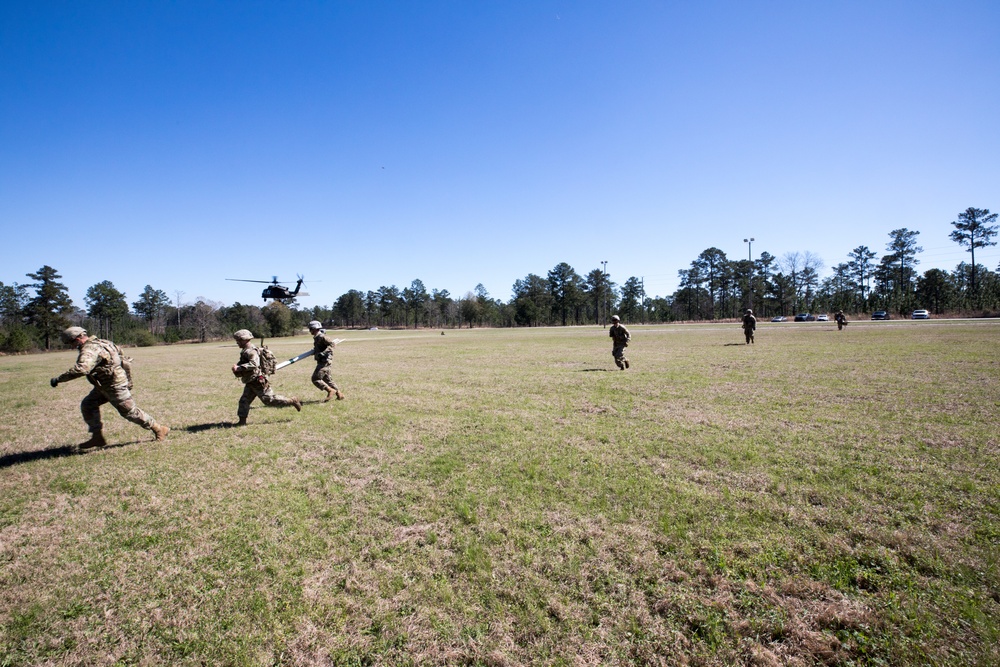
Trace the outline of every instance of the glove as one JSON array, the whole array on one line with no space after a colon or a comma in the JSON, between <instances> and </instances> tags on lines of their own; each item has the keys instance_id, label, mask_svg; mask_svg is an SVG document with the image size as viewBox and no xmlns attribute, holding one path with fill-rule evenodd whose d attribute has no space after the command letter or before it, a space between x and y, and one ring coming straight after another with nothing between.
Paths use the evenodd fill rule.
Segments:
<instances>
[{"instance_id":1,"label":"glove","mask_svg":"<svg viewBox=\"0 0 1000 667\"><path fill-rule=\"evenodd\" d=\"M54 377L50 379L50 384L53 388L57 386L59 382L58 378Z\"/></svg>"}]
</instances>

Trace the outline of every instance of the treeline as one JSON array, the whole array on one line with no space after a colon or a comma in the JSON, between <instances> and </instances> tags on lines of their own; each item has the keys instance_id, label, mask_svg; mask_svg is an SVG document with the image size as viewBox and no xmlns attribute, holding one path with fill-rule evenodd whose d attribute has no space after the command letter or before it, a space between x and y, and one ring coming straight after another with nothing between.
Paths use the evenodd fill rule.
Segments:
<instances>
[{"instance_id":1,"label":"treeline","mask_svg":"<svg viewBox=\"0 0 1000 667\"><path fill-rule=\"evenodd\" d=\"M544 277L532 273L514 283L509 302L492 299L481 284L460 299L452 299L447 290L428 292L419 279L403 290L390 286L367 292L352 290L342 295L324 316L337 326L426 326L529 326L605 324L614 312L630 323L712 320L738 318L748 306L762 317L809 312L869 313L880 309L903 315L922 307L940 315L948 311L982 315L1000 311L1000 275L975 262L975 250L995 244L997 215L986 209L969 208L959 214L949 238L970 251L972 263L962 262L951 272L934 269L918 274L919 232L902 228L890 231L885 254L876 262L877 253L866 246L858 246L822 280L823 261L813 253L788 252L780 259L764 251L757 259L733 260L715 246L704 251L687 268L679 271L680 287L670 296L647 296L642 278L630 277L619 287L598 267L582 275L565 262L557 265Z\"/></svg>"},{"instance_id":2,"label":"treeline","mask_svg":"<svg viewBox=\"0 0 1000 667\"><path fill-rule=\"evenodd\" d=\"M512 298L507 302L491 297L482 284L463 296L454 299L447 290L428 290L418 278L402 291L395 286L384 286L374 291L350 290L337 299L328 313L322 313L335 327L468 327L483 326L502 327L580 324L606 322L612 310L624 308L638 314L641 309L642 295L638 279L631 277L620 290L601 269L595 269L583 278L568 264L560 263L543 277L532 273L514 283Z\"/></svg>"},{"instance_id":3,"label":"treeline","mask_svg":"<svg viewBox=\"0 0 1000 667\"><path fill-rule=\"evenodd\" d=\"M87 289L84 310L74 306L55 268L45 266L28 275L33 283L0 285L0 351L13 352L59 347L59 332L70 324L83 326L91 333L127 345L218 339L244 327L265 338L296 334L313 318L330 327L355 328L388 327L526 327L560 325L605 324L616 313L628 324L737 318L749 306L761 317L809 312L866 313L882 309L902 315L921 307L938 314L955 311L976 316L1000 312L1000 273L975 262L975 250L995 244L997 215L985 209L970 208L960 214L949 237L970 252L970 263L962 262L951 272L935 269L918 274L919 232L902 228L891 231L882 258L866 246L858 246L824 278L819 277L824 262L814 253L789 252L779 259L764 251L757 259L733 260L718 248L708 248L679 273L680 286L671 296L647 296L642 278L630 277L619 286L599 267L582 275L567 263L559 263L544 276L532 273L514 282L510 301L492 298L482 284L456 299L447 290L427 289L419 278L402 290L394 285L368 291L348 290L329 307L299 308L295 302L272 302L263 307L237 303L225 306L200 300L183 306L172 304L166 293L148 285L133 303L108 280Z\"/></svg>"},{"instance_id":4,"label":"treeline","mask_svg":"<svg viewBox=\"0 0 1000 667\"><path fill-rule=\"evenodd\" d=\"M6 285L0 281L0 351L17 352L61 347L59 333L68 326L80 325L93 335L113 339L121 345L147 346L163 342L169 343L192 340L203 342L224 337L241 328L249 328L258 336L272 337L296 334L311 319L310 312L297 310L279 302L273 302L263 307L239 304L225 306L200 300L180 307L173 304L164 292L147 285L137 300L129 304L125 295L107 280L88 288L85 297L85 310L75 307L57 271L47 265L28 275L34 283Z\"/></svg>"},{"instance_id":5,"label":"treeline","mask_svg":"<svg viewBox=\"0 0 1000 667\"><path fill-rule=\"evenodd\" d=\"M858 246L851 251L845 261L833 266L831 276L821 279L822 259L811 253L790 252L779 259L765 252L756 259L732 261L719 248L708 248L687 269L679 271L680 287L667 302L675 319L697 320L736 317L742 309L752 306L759 317L824 312L868 313L879 309L906 315L918 308L926 308L934 313L959 312L972 315L983 315L1000 311L1000 275L975 262L975 249L995 245L997 215L988 210L970 208L960 214L950 238L971 252L971 263L962 262L951 272L933 268L920 275L917 255L924 250L917 243L919 232L903 228L890 231L885 253L875 262L878 253L865 246Z\"/></svg>"}]
</instances>

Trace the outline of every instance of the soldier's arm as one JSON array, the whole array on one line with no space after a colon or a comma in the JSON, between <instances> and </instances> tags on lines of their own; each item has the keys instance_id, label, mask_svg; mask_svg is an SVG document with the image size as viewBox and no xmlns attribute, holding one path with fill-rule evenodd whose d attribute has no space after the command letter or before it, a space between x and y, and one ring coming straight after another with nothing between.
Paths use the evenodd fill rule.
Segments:
<instances>
[{"instance_id":1,"label":"soldier's arm","mask_svg":"<svg viewBox=\"0 0 1000 667\"><path fill-rule=\"evenodd\" d=\"M88 375L94 368L97 364L99 357L98 352L92 348L84 348L80 353L75 365L54 379L58 383L64 382Z\"/></svg>"},{"instance_id":2,"label":"soldier's arm","mask_svg":"<svg viewBox=\"0 0 1000 667\"><path fill-rule=\"evenodd\" d=\"M318 363L327 363L332 358L333 350L335 344L328 336L324 335L317 339L316 344L314 347L314 357Z\"/></svg>"},{"instance_id":3,"label":"soldier's arm","mask_svg":"<svg viewBox=\"0 0 1000 667\"><path fill-rule=\"evenodd\" d=\"M241 355L240 363L235 366L235 374L239 377L245 377L259 374L259 359L256 350L245 350Z\"/></svg>"}]
</instances>

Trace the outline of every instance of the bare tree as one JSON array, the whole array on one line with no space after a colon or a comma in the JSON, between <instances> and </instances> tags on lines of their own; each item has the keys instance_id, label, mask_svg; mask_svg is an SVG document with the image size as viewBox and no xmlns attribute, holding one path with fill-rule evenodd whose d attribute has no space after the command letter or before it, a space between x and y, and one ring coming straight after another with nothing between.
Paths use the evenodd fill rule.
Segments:
<instances>
[{"instance_id":1,"label":"bare tree","mask_svg":"<svg viewBox=\"0 0 1000 667\"><path fill-rule=\"evenodd\" d=\"M780 260L779 265L789 282L792 289L793 299L793 308L797 313L800 309L800 301L803 260L801 253L795 251L793 252L787 252Z\"/></svg>"},{"instance_id":2,"label":"bare tree","mask_svg":"<svg viewBox=\"0 0 1000 667\"><path fill-rule=\"evenodd\" d=\"M205 342L216 333L218 327L217 306L210 301L205 300L204 297L198 297L195 303L191 308L191 319L198 332L200 341Z\"/></svg>"}]
</instances>

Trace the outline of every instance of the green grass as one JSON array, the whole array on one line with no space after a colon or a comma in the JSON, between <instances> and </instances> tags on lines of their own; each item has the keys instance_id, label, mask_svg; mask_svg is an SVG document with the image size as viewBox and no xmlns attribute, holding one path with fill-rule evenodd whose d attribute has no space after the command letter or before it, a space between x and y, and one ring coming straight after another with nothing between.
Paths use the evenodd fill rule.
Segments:
<instances>
[{"instance_id":1,"label":"green grass","mask_svg":"<svg viewBox=\"0 0 1000 667\"><path fill-rule=\"evenodd\" d=\"M309 360L278 371L275 390L305 400L302 413L254 405L247 428L231 428L241 388L228 371L239 351L227 343L134 349L137 403L173 429L165 444L104 408L107 449L80 454L74 445L88 437L77 406L89 387L83 379L51 389L47 380L72 365L72 353L0 358L0 665L314 665L648 665L991 665L1000 663L1000 321L879 323L760 325L755 346L744 346L738 325L634 326L630 371L615 370L606 331L599 328L504 330L340 332L333 373L348 399L326 403L309 381ZM312 344L304 337L268 341L279 358L289 358Z\"/></svg>"}]
</instances>

